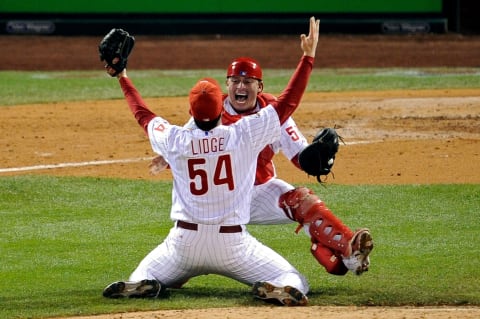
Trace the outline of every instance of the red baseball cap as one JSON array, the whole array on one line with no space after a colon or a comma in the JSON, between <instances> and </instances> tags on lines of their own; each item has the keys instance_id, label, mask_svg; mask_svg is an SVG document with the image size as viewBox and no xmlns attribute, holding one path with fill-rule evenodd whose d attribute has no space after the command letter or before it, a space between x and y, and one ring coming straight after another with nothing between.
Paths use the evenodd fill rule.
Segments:
<instances>
[{"instance_id":1,"label":"red baseball cap","mask_svg":"<svg viewBox=\"0 0 480 319\"><path fill-rule=\"evenodd\" d=\"M227 73L227 77L234 76L243 76L260 80L262 80L262 70L258 62L253 59L249 57L239 57L232 61L228 68Z\"/></svg>"},{"instance_id":2,"label":"red baseball cap","mask_svg":"<svg viewBox=\"0 0 480 319\"><path fill-rule=\"evenodd\" d=\"M218 83L215 79L205 78L198 81L191 90L189 95L190 109L190 113L196 121L203 122L209 122L218 119L223 109L223 105L222 92Z\"/></svg>"}]
</instances>

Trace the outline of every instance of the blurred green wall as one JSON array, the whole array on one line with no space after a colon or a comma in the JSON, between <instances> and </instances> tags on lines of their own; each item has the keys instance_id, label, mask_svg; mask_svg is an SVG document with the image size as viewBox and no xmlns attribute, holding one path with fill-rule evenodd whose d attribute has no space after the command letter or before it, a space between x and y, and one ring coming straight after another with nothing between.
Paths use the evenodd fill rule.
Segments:
<instances>
[{"instance_id":1,"label":"blurred green wall","mask_svg":"<svg viewBox=\"0 0 480 319\"><path fill-rule=\"evenodd\" d=\"M244 0L240 2L220 0L139 0L135 1L127 0L101 0L95 1L72 0L0 0L0 13L108 13L145 13L152 14L185 13L304 13L312 12L317 13L442 13L442 0L302 0L298 1L286 0Z\"/></svg>"}]
</instances>

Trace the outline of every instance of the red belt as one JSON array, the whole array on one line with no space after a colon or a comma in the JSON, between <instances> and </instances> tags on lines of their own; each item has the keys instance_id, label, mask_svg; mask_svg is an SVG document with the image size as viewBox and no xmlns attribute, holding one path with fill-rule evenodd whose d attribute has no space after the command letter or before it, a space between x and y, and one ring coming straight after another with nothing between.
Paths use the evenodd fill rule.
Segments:
<instances>
[{"instance_id":1,"label":"red belt","mask_svg":"<svg viewBox=\"0 0 480 319\"><path fill-rule=\"evenodd\" d=\"M220 226L219 231L219 233L235 233L242 232L243 228L239 225L234 225L230 226ZM196 231L198 230L198 224L186 222L181 220L176 221L176 226L180 228Z\"/></svg>"}]
</instances>

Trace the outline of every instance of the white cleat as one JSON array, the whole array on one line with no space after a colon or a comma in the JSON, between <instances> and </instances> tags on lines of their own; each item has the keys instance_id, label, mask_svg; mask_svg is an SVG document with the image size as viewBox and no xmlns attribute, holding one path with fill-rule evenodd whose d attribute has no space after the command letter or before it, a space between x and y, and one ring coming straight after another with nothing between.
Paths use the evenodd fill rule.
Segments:
<instances>
[{"instance_id":1,"label":"white cleat","mask_svg":"<svg viewBox=\"0 0 480 319\"><path fill-rule=\"evenodd\" d=\"M370 262L369 255L373 249L373 240L370 231L365 228L356 231L351 241L352 252L350 256L346 257L343 257L343 262L346 267L356 275L360 275L365 272L369 270Z\"/></svg>"}]
</instances>

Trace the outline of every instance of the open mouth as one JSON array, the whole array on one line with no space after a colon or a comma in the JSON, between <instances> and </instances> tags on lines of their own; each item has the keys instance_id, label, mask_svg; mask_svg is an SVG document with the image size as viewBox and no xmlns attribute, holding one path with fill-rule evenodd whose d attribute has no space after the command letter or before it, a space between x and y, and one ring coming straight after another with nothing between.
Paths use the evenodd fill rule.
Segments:
<instances>
[{"instance_id":1,"label":"open mouth","mask_svg":"<svg viewBox=\"0 0 480 319\"><path fill-rule=\"evenodd\" d=\"M248 94L235 94L235 100L238 102L245 102L247 100L248 96Z\"/></svg>"}]
</instances>

